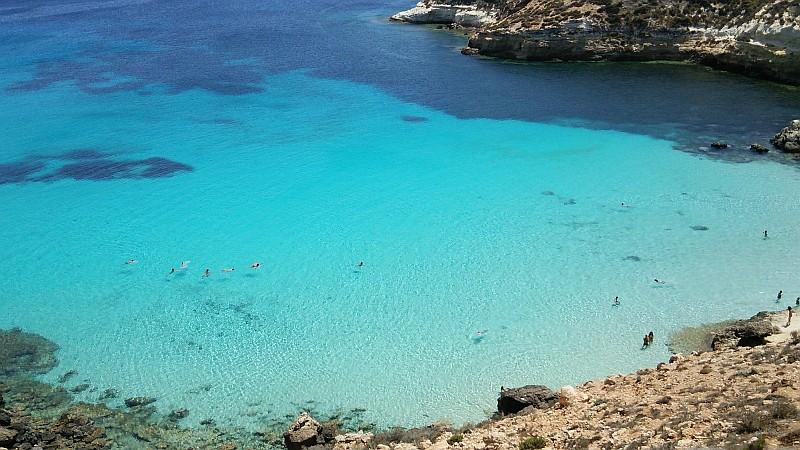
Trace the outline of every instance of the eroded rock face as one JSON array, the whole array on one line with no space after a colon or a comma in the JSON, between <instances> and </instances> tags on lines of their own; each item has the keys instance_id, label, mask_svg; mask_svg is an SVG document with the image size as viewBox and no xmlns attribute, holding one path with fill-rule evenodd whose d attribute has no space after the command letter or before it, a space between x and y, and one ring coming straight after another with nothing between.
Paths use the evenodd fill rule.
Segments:
<instances>
[{"instance_id":1,"label":"eroded rock face","mask_svg":"<svg viewBox=\"0 0 800 450\"><path fill-rule=\"evenodd\" d=\"M538 409L547 408L555 404L558 398L555 392L543 385L528 385L523 387L503 389L498 400L498 412L502 415L515 414L527 409Z\"/></svg>"},{"instance_id":2,"label":"eroded rock face","mask_svg":"<svg viewBox=\"0 0 800 450\"><path fill-rule=\"evenodd\" d=\"M784 128L772 138L770 142L778 149L788 153L800 153L800 120L793 120L788 126Z\"/></svg>"},{"instance_id":3,"label":"eroded rock face","mask_svg":"<svg viewBox=\"0 0 800 450\"><path fill-rule=\"evenodd\" d=\"M735 321L720 330L713 333L711 339L711 345L712 349L717 350L740 347L751 347L763 345L767 342L766 338L777 331L769 318L769 313L761 312L747 320L741 320Z\"/></svg>"},{"instance_id":4,"label":"eroded rock face","mask_svg":"<svg viewBox=\"0 0 800 450\"><path fill-rule=\"evenodd\" d=\"M690 61L751 76L800 85L800 8L790 0L732 0L722 3L712 4L682 0L633 0L621 2L613 0L501 0L494 3L495 20L481 26L471 37L465 53L534 61L646 61L659 60Z\"/></svg>"},{"instance_id":5,"label":"eroded rock face","mask_svg":"<svg viewBox=\"0 0 800 450\"><path fill-rule=\"evenodd\" d=\"M294 422L284 434L284 443L288 450L300 450L306 447L310 447L324 444L323 431L323 426L304 411Z\"/></svg>"},{"instance_id":6,"label":"eroded rock face","mask_svg":"<svg viewBox=\"0 0 800 450\"><path fill-rule=\"evenodd\" d=\"M6 376L43 374L48 372L59 363L54 355L59 346L37 334L24 332L17 328L9 330L0 330L0 377Z\"/></svg>"}]
</instances>

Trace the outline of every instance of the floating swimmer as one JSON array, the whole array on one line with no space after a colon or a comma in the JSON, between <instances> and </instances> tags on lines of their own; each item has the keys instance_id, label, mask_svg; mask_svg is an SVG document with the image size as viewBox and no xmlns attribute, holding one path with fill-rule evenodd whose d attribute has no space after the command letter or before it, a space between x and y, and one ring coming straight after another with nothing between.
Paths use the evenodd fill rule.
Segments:
<instances>
[{"instance_id":1,"label":"floating swimmer","mask_svg":"<svg viewBox=\"0 0 800 450\"><path fill-rule=\"evenodd\" d=\"M188 268L191 261L190 261L186 260L188 261L182 261L180 265L180 269L184 270Z\"/></svg>"},{"instance_id":2,"label":"floating swimmer","mask_svg":"<svg viewBox=\"0 0 800 450\"><path fill-rule=\"evenodd\" d=\"M171 269L169 273L171 275L175 273L176 272L175 268L171 268Z\"/></svg>"},{"instance_id":3,"label":"floating swimmer","mask_svg":"<svg viewBox=\"0 0 800 450\"><path fill-rule=\"evenodd\" d=\"M365 266L365 263L362 261L360 261L357 266L358 267L360 268Z\"/></svg>"},{"instance_id":4,"label":"floating swimmer","mask_svg":"<svg viewBox=\"0 0 800 450\"><path fill-rule=\"evenodd\" d=\"M204 272L203 277L209 277L210 275L210 269L206 268Z\"/></svg>"},{"instance_id":5,"label":"floating swimmer","mask_svg":"<svg viewBox=\"0 0 800 450\"><path fill-rule=\"evenodd\" d=\"M235 269L233 268L224 268L223 267L222 272L227 273L234 272Z\"/></svg>"},{"instance_id":6,"label":"floating swimmer","mask_svg":"<svg viewBox=\"0 0 800 450\"><path fill-rule=\"evenodd\" d=\"M618 296L616 296L613 303L612 302L612 306L619 306L621 304Z\"/></svg>"},{"instance_id":7,"label":"floating swimmer","mask_svg":"<svg viewBox=\"0 0 800 450\"><path fill-rule=\"evenodd\" d=\"M259 269L261 267L261 263L259 262L255 262L250 265L251 270L252 269Z\"/></svg>"},{"instance_id":8,"label":"floating swimmer","mask_svg":"<svg viewBox=\"0 0 800 450\"><path fill-rule=\"evenodd\" d=\"M666 281L662 280L660 280L656 278L655 280L654 278L654 282L658 284L666 284Z\"/></svg>"},{"instance_id":9,"label":"floating swimmer","mask_svg":"<svg viewBox=\"0 0 800 450\"><path fill-rule=\"evenodd\" d=\"M125 262L126 265L133 265L138 263L138 260L130 259Z\"/></svg>"}]
</instances>

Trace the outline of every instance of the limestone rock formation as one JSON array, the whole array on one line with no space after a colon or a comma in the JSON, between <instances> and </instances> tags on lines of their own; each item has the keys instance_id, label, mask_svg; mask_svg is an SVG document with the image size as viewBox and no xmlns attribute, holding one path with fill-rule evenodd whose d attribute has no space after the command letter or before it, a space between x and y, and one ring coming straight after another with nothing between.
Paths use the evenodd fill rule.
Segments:
<instances>
[{"instance_id":1,"label":"limestone rock formation","mask_svg":"<svg viewBox=\"0 0 800 450\"><path fill-rule=\"evenodd\" d=\"M800 153L800 120L793 120L788 126L784 128L772 138L770 142L777 148L788 153Z\"/></svg>"},{"instance_id":2,"label":"limestone rock formation","mask_svg":"<svg viewBox=\"0 0 800 450\"><path fill-rule=\"evenodd\" d=\"M284 435L284 444L288 450L301 450L306 447L310 447L324 444L323 431L323 426L306 412L302 412Z\"/></svg>"},{"instance_id":3,"label":"limestone rock formation","mask_svg":"<svg viewBox=\"0 0 800 450\"><path fill-rule=\"evenodd\" d=\"M766 338L777 331L774 326L767 312L761 312L747 320L738 320L733 322L722 329L714 332L711 338L711 345L712 349L719 350L740 347L752 347L765 344Z\"/></svg>"},{"instance_id":4,"label":"limestone rock formation","mask_svg":"<svg viewBox=\"0 0 800 450\"><path fill-rule=\"evenodd\" d=\"M687 0L494 0L441 0L437 5L424 1L411 10L396 15L394 19L415 22L456 23L456 7L469 6L474 15L484 12L492 20L480 20L464 53L534 61L693 61L716 68L738 72L750 76L800 85L800 5L794 0L730 0L723 2L711 2Z\"/></svg>"},{"instance_id":5,"label":"limestone rock formation","mask_svg":"<svg viewBox=\"0 0 800 450\"><path fill-rule=\"evenodd\" d=\"M497 406L498 412L502 415L515 414L525 410L547 408L555 404L557 397L556 393L547 387L542 385L527 385L522 387L506 389L502 390L498 399Z\"/></svg>"},{"instance_id":6,"label":"limestone rock formation","mask_svg":"<svg viewBox=\"0 0 800 450\"><path fill-rule=\"evenodd\" d=\"M391 16L391 20L412 23L443 24L453 24L468 27L477 27L487 25L495 21L492 13L484 9L479 9L478 6L467 1L460 3L435 3L429 0L419 2L415 7Z\"/></svg>"}]
</instances>

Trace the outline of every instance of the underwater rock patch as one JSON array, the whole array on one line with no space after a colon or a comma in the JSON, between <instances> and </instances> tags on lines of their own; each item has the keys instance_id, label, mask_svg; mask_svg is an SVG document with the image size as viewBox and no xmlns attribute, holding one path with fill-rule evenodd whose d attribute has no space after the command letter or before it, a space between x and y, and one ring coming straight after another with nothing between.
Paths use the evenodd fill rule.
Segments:
<instances>
[{"instance_id":1,"label":"underwater rock patch","mask_svg":"<svg viewBox=\"0 0 800 450\"><path fill-rule=\"evenodd\" d=\"M635 255L628 255L623 258L623 260L628 261L640 262L641 260L641 258Z\"/></svg>"},{"instance_id":2,"label":"underwater rock patch","mask_svg":"<svg viewBox=\"0 0 800 450\"><path fill-rule=\"evenodd\" d=\"M41 336L36 334L24 332L18 328L9 330L0 330L0 376L5 377L19 375L34 375L47 373L56 366L58 362L54 353L59 349L57 345Z\"/></svg>"},{"instance_id":3,"label":"underwater rock patch","mask_svg":"<svg viewBox=\"0 0 800 450\"><path fill-rule=\"evenodd\" d=\"M403 117L402 115L402 120L406 122L415 123L427 122L429 120L425 117L410 115L404 115Z\"/></svg>"},{"instance_id":4,"label":"underwater rock patch","mask_svg":"<svg viewBox=\"0 0 800 450\"><path fill-rule=\"evenodd\" d=\"M709 228L705 226L701 225L694 225L690 227L692 230L699 231L705 231L709 230Z\"/></svg>"}]
</instances>

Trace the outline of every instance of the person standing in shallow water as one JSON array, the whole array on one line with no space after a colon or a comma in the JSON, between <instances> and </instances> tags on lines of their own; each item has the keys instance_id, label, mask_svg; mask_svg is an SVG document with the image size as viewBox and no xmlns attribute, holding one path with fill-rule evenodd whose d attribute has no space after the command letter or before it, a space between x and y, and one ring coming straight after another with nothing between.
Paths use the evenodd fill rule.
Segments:
<instances>
[{"instance_id":1,"label":"person standing in shallow water","mask_svg":"<svg viewBox=\"0 0 800 450\"><path fill-rule=\"evenodd\" d=\"M643 338L643 342L642 349L644 349L648 347L649 343L649 337L646 333Z\"/></svg>"},{"instance_id":2,"label":"person standing in shallow water","mask_svg":"<svg viewBox=\"0 0 800 450\"><path fill-rule=\"evenodd\" d=\"M648 342L648 346L652 344L654 340L654 334L651 330L647 336Z\"/></svg>"},{"instance_id":3,"label":"person standing in shallow water","mask_svg":"<svg viewBox=\"0 0 800 450\"><path fill-rule=\"evenodd\" d=\"M764 239L767 239L768 238L768 234L767 230L764 230Z\"/></svg>"},{"instance_id":4,"label":"person standing in shallow water","mask_svg":"<svg viewBox=\"0 0 800 450\"><path fill-rule=\"evenodd\" d=\"M792 318L794 313L792 307L790 306L788 307L787 308L788 318L787 322L786 327L789 327L791 323Z\"/></svg>"},{"instance_id":5,"label":"person standing in shallow water","mask_svg":"<svg viewBox=\"0 0 800 450\"><path fill-rule=\"evenodd\" d=\"M782 298L782 290L778 290L780 291L778 292L776 301L780 301Z\"/></svg>"}]
</instances>

